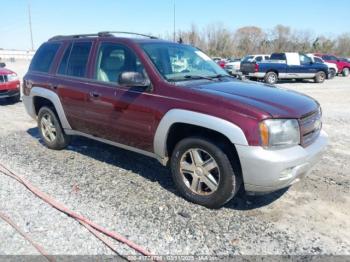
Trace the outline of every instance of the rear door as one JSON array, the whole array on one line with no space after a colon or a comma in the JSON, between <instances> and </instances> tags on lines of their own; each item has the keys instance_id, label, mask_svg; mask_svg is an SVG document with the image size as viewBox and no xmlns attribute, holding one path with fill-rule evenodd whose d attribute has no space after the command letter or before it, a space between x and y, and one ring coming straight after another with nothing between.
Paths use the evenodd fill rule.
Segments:
<instances>
[{"instance_id":1,"label":"rear door","mask_svg":"<svg viewBox=\"0 0 350 262\"><path fill-rule=\"evenodd\" d=\"M88 70L88 63L90 58L90 54L93 46L93 40L76 40L67 45L60 62L55 76L53 77L52 84L52 88L56 90L59 96L65 112L68 121L72 129L86 133L90 131L86 117L85 110L86 112L86 102L89 97L89 85L87 80Z\"/></svg>"}]
</instances>

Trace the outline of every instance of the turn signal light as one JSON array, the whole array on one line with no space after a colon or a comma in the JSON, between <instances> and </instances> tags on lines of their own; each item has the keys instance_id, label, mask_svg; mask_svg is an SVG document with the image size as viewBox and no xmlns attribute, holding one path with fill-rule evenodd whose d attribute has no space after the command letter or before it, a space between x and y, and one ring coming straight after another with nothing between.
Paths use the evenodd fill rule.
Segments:
<instances>
[{"instance_id":1,"label":"turn signal light","mask_svg":"<svg viewBox=\"0 0 350 262\"><path fill-rule=\"evenodd\" d=\"M262 146L267 147L269 144L269 130L265 123L263 122L262 122L259 124L260 134Z\"/></svg>"}]
</instances>

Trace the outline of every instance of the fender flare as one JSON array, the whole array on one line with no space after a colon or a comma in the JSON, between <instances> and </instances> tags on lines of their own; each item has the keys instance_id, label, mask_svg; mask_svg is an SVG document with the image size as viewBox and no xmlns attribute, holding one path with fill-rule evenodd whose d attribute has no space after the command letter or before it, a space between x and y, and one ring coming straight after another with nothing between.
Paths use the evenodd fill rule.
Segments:
<instances>
[{"instance_id":1,"label":"fender flare","mask_svg":"<svg viewBox=\"0 0 350 262\"><path fill-rule=\"evenodd\" d=\"M37 116L35 111L34 100L35 97L41 97L47 99L52 102L54 106L60 120L63 129L72 129L66 117L62 104L58 95L54 92L45 88L39 87L32 87L29 97L23 97L27 111L33 118L36 118Z\"/></svg>"},{"instance_id":2,"label":"fender flare","mask_svg":"<svg viewBox=\"0 0 350 262\"><path fill-rule=\"evenodd\" d=\"M172 109L165 114L161 120L157 128L154 139L154 153L158 156L162 158L167 158L167 141L170 130L173 124L181 123L193 125L206 128L220 133L228 138L233 144L244 145L248 145L248 142L246 138L244 133L240 127L226 120L216 117L201 113L191 111L187 110L177 109Z\"/></svg>"}]
</instances>

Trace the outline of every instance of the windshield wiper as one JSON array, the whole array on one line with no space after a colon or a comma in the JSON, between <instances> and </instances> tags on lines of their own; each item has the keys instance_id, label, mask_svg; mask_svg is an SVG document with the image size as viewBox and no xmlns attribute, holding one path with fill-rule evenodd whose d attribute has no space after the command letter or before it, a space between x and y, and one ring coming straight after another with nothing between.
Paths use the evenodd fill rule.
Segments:
<instances>
[{"instance_id":1,"label":"windshield wiper","mask_svg":"<svg viewBox=\"0 0 350 262\"><path fill-rule=\"evenodd\" d=\"M236 78L230 75L222 74L218 74L210 77L213 79L217 78L220 79L226 77L232 78Z\"/></svg>"},{"instance_id":2,"label":"windshield wiper","mask_svg":"<svg viewBox=\"0 0 350 262\"><path fill-rule=\"evenodd\" d=\"M185 75L184 78L187 79L203 79L211 81L214 81L212 77L203 76L199 75Z\"/></svg>"}]
</instances>

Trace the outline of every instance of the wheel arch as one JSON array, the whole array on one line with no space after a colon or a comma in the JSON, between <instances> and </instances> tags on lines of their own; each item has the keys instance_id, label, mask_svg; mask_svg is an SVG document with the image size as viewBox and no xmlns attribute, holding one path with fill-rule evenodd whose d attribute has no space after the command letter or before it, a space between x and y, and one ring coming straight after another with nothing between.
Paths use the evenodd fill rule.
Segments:
<instances>
[{"instance_id":1,"label":"wheel arch","mask_svg":"<svg viewBox=\"0 0 350 262\"><path fill-rule=\"evenodd\" d=\"M62 126L65 129L71 129L71 127L66 117L62 104L58 95L54 92L45 88L39 87L34 87L31 89L30 96L25 100L29 100L29 102L26 102L25 105L28 112L30 112L30 115L37 117L37 115L39 111L40 106L45 105L52 105L54 108L58 116Z\"/></svg>"},{"instance_id":2,"label":"wheel arch","mask_svg":"<svg viewBox=\"0 0 350 262\"><path fill-rule=\"evenodd\" d=\"M248 142L241 128L236 125L235 124L220 118L192 111L180 109L172 109L164 115L157 128L154 139L154 151L160 158L167 159L169 158L169 151L174 144L174 141L170 147L168 143L170 140L172 135L176 134L173 130L186 127L190 129L189 133L201 131L207 134L211 132L214 136L220 135L232 143L230 144L248 145Z\"/></svg>"}]
</instances>

